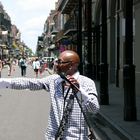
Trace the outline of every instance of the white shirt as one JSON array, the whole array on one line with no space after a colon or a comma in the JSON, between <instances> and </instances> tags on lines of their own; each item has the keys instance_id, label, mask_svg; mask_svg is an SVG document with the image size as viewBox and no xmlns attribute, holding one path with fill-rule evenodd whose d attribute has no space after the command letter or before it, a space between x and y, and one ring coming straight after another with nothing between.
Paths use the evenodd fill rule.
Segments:
<instances>
[{"instance_id":1,"label":"white shirt","mask_svg":"<svg viewBox=\"0 0 140 140\"><path fill-rule=\"evenodd\" d=\"M40 63L37 59L37 61L34 61L33 64L33 69L39 69L40 67Z\"/></svg>"},{"instance_id":2,"label":"white shirt","mask_svg":"<svg viewBox=\"0 0 140 140\"><path fill-rule=\"evenodd\" d=\"M0 88L24 89L37 90L45 89L45 90L49 91L50 95L51 105L49 118L48 123L48 127L46 131L45 136L46 140L55 140L55 135L60 124L61 118L62 120L63 111L64 99L64 95L62 91L62 83L63 79L58 75L57 74L53 74L53 75L41 79L31 78L1 78L0 81ZM81 102L84 110L86 112L90 112L97 113L99 109L99 105L97 97L97 93L94 81L86 77L81 75L80 75L78 71L74 76L78 81L80 85L80 91L82 92L77 93L77 95ZM68 119L68 123L64 132L64 139L67 140L73 140L71 139L78 140L86 140L88 135L88 128L78 104L76 99L74 99L74 105L73 110L71 114Z\"/></svg>"}]
</instances>

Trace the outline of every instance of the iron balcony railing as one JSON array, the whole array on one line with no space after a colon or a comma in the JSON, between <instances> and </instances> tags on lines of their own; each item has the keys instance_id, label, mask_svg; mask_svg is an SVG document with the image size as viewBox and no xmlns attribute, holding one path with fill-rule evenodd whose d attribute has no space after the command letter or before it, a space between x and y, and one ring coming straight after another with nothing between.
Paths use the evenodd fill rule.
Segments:
<instances>
[{"instance_id":1,"label":"iron balcony railing","mask_svg":"<svg viewBox=\"0 0 140 140\"><path fill-rule=\"evenodd\" d=\"M73 18L69 19L64 25L64 33L67 33L72 31L76 31L77 29L77 24L75 19Z\"/></svg>"}]
</instances>

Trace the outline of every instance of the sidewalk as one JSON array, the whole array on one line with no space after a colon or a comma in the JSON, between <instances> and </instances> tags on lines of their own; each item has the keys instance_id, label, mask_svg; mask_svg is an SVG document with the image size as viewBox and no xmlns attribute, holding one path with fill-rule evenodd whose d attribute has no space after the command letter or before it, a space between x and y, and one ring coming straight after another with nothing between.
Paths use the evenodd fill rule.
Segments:
<instances>
[{"instance_id":1,"label":"sidewalk","mask_svg":"<svg viewBox=\"0 0 140 140\"><path fill-rule=\"evenodd\" d=\"M137 121L124 121L124 116L123 112L124 106L124 98L123 89L119 88L116 88L115 85L109 85L109 105L101 105L101 108L99 114L97 115L99 119L109 126L112 130L124 140L140 140L140 109L137 107L140 107L140 95L136 95L136 99L137 115ZM98 94L99 92L99 83L94 82L96 83Z\"/></svg>"}]
</instances>

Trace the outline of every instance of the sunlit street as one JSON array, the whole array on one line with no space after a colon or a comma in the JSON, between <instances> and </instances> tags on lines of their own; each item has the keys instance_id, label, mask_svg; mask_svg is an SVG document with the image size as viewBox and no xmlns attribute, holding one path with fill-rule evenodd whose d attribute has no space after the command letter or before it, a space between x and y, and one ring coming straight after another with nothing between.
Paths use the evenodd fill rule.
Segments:
<instances>
[{"instance_id":1,"label":"sunlit street","mask_svg":"<svg viewBox=\"0 0 140 140\"><path fill-rule=\"evenodd\" d=\"M48 98L49 96L46 91L42 91L16 90L12 90L2 89L4 90L0 90L0 136L0 140L43 140L44 138L44 133L47 126L48 115L49 109L49 100ZM27 72L27 77L35 77L33 69L29 66L28 65ZM11 77L15 77L20 76L20 68L17 66ZM7 74L7 68L4 68L2 72L2 77L8 77ZM48 74L46 73L48 72L44 73L44 76Z\"/></svg>"}]
</instances>

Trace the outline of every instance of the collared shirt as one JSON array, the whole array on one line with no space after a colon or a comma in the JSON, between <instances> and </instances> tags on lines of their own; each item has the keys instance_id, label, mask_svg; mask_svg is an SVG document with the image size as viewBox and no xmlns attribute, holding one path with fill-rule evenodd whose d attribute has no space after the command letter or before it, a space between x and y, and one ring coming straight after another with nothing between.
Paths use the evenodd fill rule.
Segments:
<instances>
[{"instance_id":1,"label":"collared shirt","mask_svg":"<svg viewBox=\"0 0 140 140\"><path fill-rule=\"evenodd\" d=\"M53 140L55 139L55 135L57 131L61 121L63 114L64 104L64 99L65 93L63 93L62 87L62 83L63 79L58 75L56 73L45 78L40 79L30 78L1 78L0 81L0 88L22 89L39 90L43 89L47 90L50 94L51 105L50 109L50 113L48 123L48 127L46 131L45 136L46 140ZM79 72L78 72L73 75L78 81L80 85L79 90L80 88L80 92L76 93L82 105L85 112L88 112L97 113L99 109L99 105L97 97L97 93L94 81L90 79L89 78L79 74ZM64 140L86 140L88 135L88 127L84 119L83 115L79 106L76 99L74 99L74 104L72 112L68 119L68 123L64 131ZM66 100L65 102L67 102L67 98ZM69 91L72 92L72 90Z\"/></svg>"}]
</instances>

